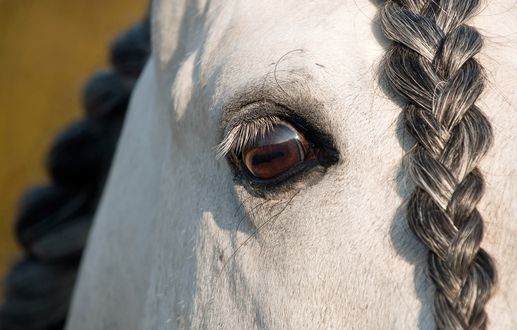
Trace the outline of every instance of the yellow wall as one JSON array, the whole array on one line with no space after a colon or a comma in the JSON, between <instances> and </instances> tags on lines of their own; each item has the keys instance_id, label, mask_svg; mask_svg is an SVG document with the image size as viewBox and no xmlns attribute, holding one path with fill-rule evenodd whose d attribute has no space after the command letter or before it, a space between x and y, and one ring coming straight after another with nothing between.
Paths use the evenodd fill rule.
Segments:
<instances>
[{"instance_id":1,"label":"yellow wall","mask_svg":"<svg viewBox=\"0 0 517 330\"><path fill-rule=\"evenodd\" d=\"M146 10L148 0L111 0L107 1L95 0L0 0L0 278L16 257L17 248L12 235L12 225L17 201L21 193L28 187L46 180L44 169L45 155L54 136L72 120L81 116L80 94L83 83L95 70L107 67L108 46L112 38L142 17Z\"/></svg>"}]
</instances>

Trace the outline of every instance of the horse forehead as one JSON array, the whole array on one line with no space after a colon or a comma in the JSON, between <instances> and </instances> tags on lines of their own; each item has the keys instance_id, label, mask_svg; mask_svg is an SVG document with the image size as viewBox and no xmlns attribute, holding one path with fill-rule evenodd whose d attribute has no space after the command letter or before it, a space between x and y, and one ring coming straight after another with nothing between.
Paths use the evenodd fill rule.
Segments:
<instances>
[{"instance_id":1,"label":"horse forehead","mask_svg":"<svg viewBox=\"0 0 517 330\"><path fill-rule=\"evenodd\" d=\"M331 2L333 6L324 6L312 3L299 9L295 3L287 1L273 10L267 10L268 4L251 3L260 8L248 8L244 3L227 15L223 9L217 14L213 25L207 27L208 32L203 42L201 64L208 68L218 64L233 64L237 67L254 66L277 64L281 58L286 63L294 59L301 59L311 63L305 63L311 66L316 62L321 67L332 66L331 70L338 72L342 69L357 71L359 65L369 63L382 54L382 48L374 36L370 15L350 2ZM304 50L304 56L295 56L303 54L296 50ZM369 9L375 11L373 6Z\"/></svg>"},{"instance_id":2,"label":"horse forehead","mask_svg":"<svg viewBox=\"0 0 517 330\"><path fill-rule=\"evenodd\" d=\"M338 32L337 38L347 37L341 33L351 31L365 22L357 21L357 15L367 19L367 24L371 22L371 18L375 15L376 7L372 4L360 7L353 1L328 0L324 1L306 1L302 3L291 0L281 2L268 0L264 1L240 1L230 6L227 1L217 6L211 11L207 11L207 17L210 16L207 24L216 30L223 30L228 34L245 39L267 40L275 40L279 37L299 38L311 31L328 31L327 35Z\"/></svg>"},{"instance_id":3,"label":"horse forehead","mask_svg":"<svg viewBox=\"0 0 517 330\"><path fill-rule=\"evenodd\" d=\"M303 48L337 63L354 62L360 58L368 62L378 57L382 50L375 35L376 24L371 24L378 9L373 2L366 0L349 0L304 1L301 5L299 1L289 0L280 2L271 0L259 1L193 1L186 3L182 0L158 0L155 9L155 29L154 48L162 68L173 68L179 65L190 53L197 52L198 64L205 70L211 70L215 65L227 62L250 62L256 59L272 62L287 52L299 48Z\"/></svg>"}]
</instances>

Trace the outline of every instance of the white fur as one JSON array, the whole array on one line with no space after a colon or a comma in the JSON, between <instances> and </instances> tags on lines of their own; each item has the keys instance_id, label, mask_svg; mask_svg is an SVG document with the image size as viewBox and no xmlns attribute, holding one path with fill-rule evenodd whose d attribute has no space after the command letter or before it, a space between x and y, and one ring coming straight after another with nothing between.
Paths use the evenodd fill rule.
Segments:
<instances>
[{"instance_id":1,"label":"white fur","mask_svg":"<svg viewBox=\"0 0 517 330\"><path fill-rule=\"evenodd\" d=\"M405 225L403 200L411 190L400 177L402 157L411 144L409 136L397 134L400 109L379 87L376 73L387 44L373 20L379 5L367 0L307 0L215 1L157 0L154 7L153 32L154 54L137 86L106 191L89 242L73 304L68 329L165 329L188 328L230 329L433 329L431 303L433 288L426 274L426 252ZM250 195L244 188L233 182L228 163L216 157L214 147L223 139L220 123L223 108L252 84L271 89L285 89L288 99L309 95L324 106L313 109L328 119L328 127L340 152L340 160L318 183L298 185L295 190L268 201ZM486 220L487 228L483 246L497 259L500 285L488 308L492 329L517 329L517 279L515 275L517 255L517 154L517 56L517 9L512 0L490 1L472 23L485 34L486 45L481 58L491 82L480 103L495 127L496 143L482 164L489 188L479 208ZM254 236L254 228L270 221Z\"/></svg>"}]
</instances>

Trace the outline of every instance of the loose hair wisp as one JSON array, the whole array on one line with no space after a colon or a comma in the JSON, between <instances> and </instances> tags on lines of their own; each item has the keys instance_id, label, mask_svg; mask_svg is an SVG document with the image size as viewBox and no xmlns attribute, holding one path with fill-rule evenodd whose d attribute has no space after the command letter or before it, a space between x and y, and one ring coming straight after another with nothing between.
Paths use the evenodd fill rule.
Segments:
<instances>
[{"instance_id":1,"label":"loose hair wisp","mask_svg":"<svg viewBox=\"0 0 517 330\"><path fill-rule=\"evenodd\" d=\"M480 0L386 0L381 12L382 28L386 37L394 42L386 56L384 68L388 83L397 93L404 97L407 103L403 111L405 126L417 142L408 155L409 171L416 187L409 199L407 207L407 220L412 231L429 250L428 264L430 276L436 288L434 299L434 318L438 329L484 329L488 326L485 306L494 289L496 278L495 266L490 256L480 246L483 236L483 219L476 207L484 192L484 179L478 168L478 164L491 145L493 137L491 125L476 103L484 87L485 78L481 65L475 58L482 48L482 38L476 29L464 23L475 14Z\"/></svg>"}]
</instances>

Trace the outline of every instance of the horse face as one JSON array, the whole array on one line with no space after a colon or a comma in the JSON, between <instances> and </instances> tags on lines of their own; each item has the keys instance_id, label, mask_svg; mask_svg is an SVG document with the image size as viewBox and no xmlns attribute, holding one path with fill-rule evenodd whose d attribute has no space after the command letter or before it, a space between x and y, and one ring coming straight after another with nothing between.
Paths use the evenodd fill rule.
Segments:
<instances>
[{"instance_id":1,"label":"horse face","mask_svg":"<svg viewBox=\"0 0 517 330\"><path fill-rule=\"evenodd\" d=\"M396 214L405 186L396 180L404 150L402 136L397 135L399 109L378 86L378 66L384 51L378 38L378 26L371 21L377 11L373 3L366 2L358 6L352 1L309 2L301 6L297 1L242 1L238 3L190 3L184 8L185 16L172 16L171 1L160 1L155 8L154 61L160 107L170 132L162 185L167 192L160 197L168 207L159 219L160 251L157 264L168 269L171 276L163 279L156 268L151 297L166 292L158 304L166 317L200 326L233 326L243 328L253 324L276 328L312 328L319 325L345 327L351 322L380 328L380 321L395 325L416 322L418 313L403 313L399 301L406 301L409 306L419 306L414 293L414 277L406 259L422 253ZM238 153L217 160L216 149L236 125L270 116L278 117L303 135L319 154L316 164L280 180L258 180L249 174Z\"/></svg>"},{"instance_id":2,"label":"horse face","mask_svg":"<svg viewBox=\"0 0 517 330\"><path fill-rule=\"evenodd\" d=\"M109 181L90 241L75 299L72 327L87 323L89 328L232 328L302 329L307 328L434 328L431 309L433 286L425 273L427 253L408 230L403 215L403 200L413 188L404 178L403 156L413 143L399 126L400 106L382 85L378 70L386 46L374 20L378 7L371 1L213 1L158 0L153 7L153 56L140 80L134 96ZM483 212L500 220L497 227L488 227L493 241L516 247L509 234L516 231L509 215L515 213L515 188L504 195L488 191ZM503 164L512 164L515 139L496 146L486 163L496 166L487 179L495 186L509 187ZM511 93L511 86L500 83L511 80L512 70L497 73L497 94L490 88L487 109L510 109L502 94ZM494 4L480 27L493 31L511 19L511 12ZM510 133L514 119L511 111L492 112L497 136ZM501 328L511 328L511 305L498 295L493 304L502 317L496 319ZM286 165L274 165L272 153L278 146L295 145L281 155L292 155ZM512 49L490 51L493 62L511 64ZM492 248L496 259L511 260L517 249ZM515 292L515 281L505 281L501 290ZM499 272L511 274L511 268L500 267Z\"/></svg>"}]
</instances>

